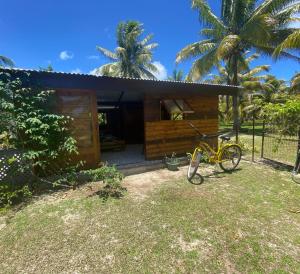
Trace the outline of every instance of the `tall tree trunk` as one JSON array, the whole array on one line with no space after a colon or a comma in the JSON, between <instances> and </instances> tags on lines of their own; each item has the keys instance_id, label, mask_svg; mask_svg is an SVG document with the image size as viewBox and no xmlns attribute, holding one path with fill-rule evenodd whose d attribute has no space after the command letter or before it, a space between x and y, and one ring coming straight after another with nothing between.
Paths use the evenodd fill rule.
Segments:
<instances>
[{"instance_id":1,"label":"tall tree trunk","mask_svg":"<svg viewBox=\"0 0 300 274\"><path fill-rule=\"evenodd\" d=\"M225 112L228 116L230 105L229 107L230 100L230 96L229 95L225 95L226 99L226 107ZM227 84L230 85L231 83L230 78L231 77L227 76Z\"/></svg>"},{"instance_id":2,"label":"tall tree trunk","mask_svg":"<svg viewBox=\"0 0 300 274\"><path fill-rule=\"evenodd\" d=\"M237 133L239 128L240 127L239 118L239 97L238 95L233 97L233 115L234 117L233 130ZM235 55L231 58L233 58L232 63L233 75L233 79L232 84L236 86L238 86L238 65L237 58ZM237 136L238 134L236 134L236 135Z\"/></svg>"}]
</instances>

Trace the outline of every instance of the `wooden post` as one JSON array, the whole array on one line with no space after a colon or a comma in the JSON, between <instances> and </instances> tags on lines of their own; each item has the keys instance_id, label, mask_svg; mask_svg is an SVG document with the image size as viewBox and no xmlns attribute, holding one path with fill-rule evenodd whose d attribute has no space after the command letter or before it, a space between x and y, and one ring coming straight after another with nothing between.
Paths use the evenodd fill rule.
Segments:
<instances>
[{"instance_id":1,"label":"wooden post","mask_svg":"<svg viewBox=\"0 0 300 274\"><path fill-rule=\"evenodd\" d=\"M298 135L298 153L300 150L300 128L299 126Z\"/></svg>"},{"instance_id":2,"label":"wooden post","mask_svg":"<svg viewBox=\"0 0 300 274\"><path fill-rule=\"evenodd\" d=\"M236 143L238 143L239 124L239 118L238 101L238 94L237 94L233 96L233 110L234 126L233 128L235 132L236 139Z\"/></svg>"},{"instance_id":3,"label":"wooden post","mask_svg":"<svg viewBox=\"0 0 300 274\"><path fill-rule=\"evenodd\" d=\"M262 138L261 153L261 158L265 157L264 156L264 146L265 132L265 120L263 120L263 125L262 134Z\"/></svg>"},{"instance_id":4,"label":"wooden post","mask_svg":"<svg viewBox=\"0 0 300 274\"><path fill-rule=\"evenodd\" d=\"M255 116L253 111L252 124L252 162L254 162L254 158L255 144Z\"/></svg>"}]
</instances>

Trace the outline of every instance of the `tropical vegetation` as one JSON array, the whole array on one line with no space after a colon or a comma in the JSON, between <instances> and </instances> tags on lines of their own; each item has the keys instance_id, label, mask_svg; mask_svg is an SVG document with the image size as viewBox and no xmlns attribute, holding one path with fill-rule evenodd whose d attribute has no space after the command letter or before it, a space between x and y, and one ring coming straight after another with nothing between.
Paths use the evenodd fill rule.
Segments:
<instances>
[{"instance_id":1,"label":"tropical vegetation","mask_svg":"<svg viewBox=\"0 0 300 274\"><path fill-rule=\"evenodd\" d=\"M192 0L192 7L199 11L199 16L200 22L206 27L200 31L206 39L186 46L177 55L176 62L179 63L187 59L196 58L189 72L188 78L192 80L198 80L223 61L225 61L229 69L228 84L238 85L238 69L240 65L247 69L248 67L243 56L246 51L255 49L258 51L268 55L272 55L280 44L286 41L297 41L294 43L290 42L282 45L277 52L278 56L300 60L299 56L290 53L284 50L287 48L297 46L298 38L298 30L288 25L295 20L295 16L300 7L299 1L289 0L266 0L262 2L251 0L238 0L234 1L230 0L222 0L221 5L221 14L220 18L214 14L205 0Z\"/></svg>"},{"instance_id":2,"label":"tropical vegetation","mask_svg":"<svg viewBox=\"0 0 300 274\"><path fill-rule=\"evenodd\" d=\"M113 52L97 45L97 50L104 56L112 62L102 66L96 70L96 74L107 76L122 77L155 79L155 72L157 72L157 68L153 63L153 50L159 45L156 43L150 43L154 35L150 34L143 38L142 37L144 30L139 22L135 21L119 22L116 33L117 43L117 47Z\"/></svg>"},{"instance_id":3,"label":"tropical vegetation","mask_svg":"<svg viewBox=\"0 0 300 274\"><path fill-rule=\"evenodd\" d=\"M184 74L183 70L178 70L174 69L171 76L167 76L169 77L166 79L173 81L184 81Z\"/></svg>"}]
</instances>

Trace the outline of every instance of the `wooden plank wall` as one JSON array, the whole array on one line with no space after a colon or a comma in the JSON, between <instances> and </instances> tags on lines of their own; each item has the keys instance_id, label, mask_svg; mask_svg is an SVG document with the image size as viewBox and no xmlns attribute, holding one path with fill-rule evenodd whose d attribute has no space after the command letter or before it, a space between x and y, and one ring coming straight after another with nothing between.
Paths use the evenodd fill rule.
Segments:
<instances>
[{"instance_id":1,"label":"wooden plank wall","mask_svg":"<svg viewBox=\"0 0 300 274\"><path fill-rule=\"evenodd\" d=\"M199 130L205 134L215 134L218 130L218 96L198 96L185 98L186 101L196 113L187 115L185 120L160 120L160 99L154 98L145 98L144 108L145 126L145 154L147 159L154 159L163 157L165 155L169 155L175 152L178 154L184 154L187 152L192 152L198 141L196 132L190 127L189 122L193 123ZM215 147L217 146L218 139L216 138L210 140L210 144ZM174 99L185 99L184 98L175 98ZM166 100L171 98L162 98Z\"/></svg>"},{"instance_id":2,"label":"wooden plank wall","mask_svg":"<svg viewBox=\"0 0 300 274\"><path fill-rule=\"evenodd\" d=\"M58 112L62 114L70 116L74 119L72 124L73 136L77 141L79 153L75 160L80 160L85 162L85 168L92 168L97 166L100 160L99 124L98 124L96 95L94 91L84 90L67 90L57 89L57 93L58 103L57 101L58 108Z\"/></svg>"}]
</instances>

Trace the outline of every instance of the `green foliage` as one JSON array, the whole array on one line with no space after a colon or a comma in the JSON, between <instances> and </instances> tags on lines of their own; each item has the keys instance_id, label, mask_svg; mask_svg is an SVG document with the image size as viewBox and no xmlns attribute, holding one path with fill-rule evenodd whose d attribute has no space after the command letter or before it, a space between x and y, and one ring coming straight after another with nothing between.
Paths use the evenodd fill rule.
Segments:
<instances>
[{"instance_id":1,"label":"green foliage","mask_svg":"<svg viewBox=\"0 0 300 274\"><path fill-rule=\"evenodd\" d=\"M296 98L287 100L285 103L270 103L264 106L263 111L263 115L267 120L270 125L275 130L281 135L293 136L297 136L300 126L300 100Z\"/></svg>"},{"instance_id":2,"label":"green foliage","mask_svg":"<svg viewBox=\"0 0 300 274\"><path fill-rule=\"evenodd\" d=\"M4 66L3 67L9 66L7 67L12 67L14 66L14 62L9 58L5 56L0 55L0 67Z\"/></svg>"},{"instance_id":3,"label":"green foliage","mask_svg":"<svg viewBox=\"0 0 300 274\"><path fill-rule=\"evenodd\" d=\"M32 196L32 193L29 187L29 185L25 184L20 186L6 181L5 182L1 182L0 187L0 208L14 204L18 202L23 201Z\"/></svg>"},{"instance_id":4,"label":"green foliage","mask_svg":"<svg viewBox=\"0 0 300 274\"><path fill-rule=\"evenodd\" d=\"M101 75L119 77L139 78L154 79L156 78L154 74L157 70L156 66L152 63L153 55L153 50L159 45L155 43L149 43L153 36L152 34L148 35L144 38L142 37L144 30L139 22L133 21L128 21L119 23L116 34L117 42L117 47L114 52L104 48L97 46L97 50L108 59L113 62L104 65L97 70L96 73Z\"/></svg>"},{"instance_id":5,"label":"green foliage","mask_svg":"<svg viewBox=\"0 0 300 274\"><path fill-rule=\"evenodd\" d=\"M78 153L75 139L71 137L70 124L72 120L71 117L55 114L54 108L55 100L55 96L54 91L46 91L36 87L29 87L27 80L29 75L23 79L18 78L14 79L8 73L0 73L0 113L6 117L0 120L0 131L8 133L8 142L10 146L23 152L23 156L32 166L35 171L40 175L49 175L54 171L62 171L72 164L72 156Z\"/></svg>"},{"instance_id":6,"label":"green foliage","mask_svg":"<svg viewBox=\"0 0 300 274\"><path fill-rule=\"evenodd\" d=\"M89 181L102 181L108 178L118 178L116 179L121 180L123 179L123 175L113 166L104 165L103 167L95 169L85 170L81 171L82 174L86 175Z\"/></svg>"},{"instance_id":7,"label":"green foliage","mask_svg":"<svg viewBox=\"0 0 300 274\"><path fill-rule=\"evenodd\" d=\"M98 113L98 121L99 125L106 125L107 123L107 118L106 113Z\"/></svg>"},{"instance_id":8,"label":"green foliage","mask_svg":"<svg viewBox=\"0 0 300 274\"><path fill-rule=\"evenodd\" d=\"M171 81L184 81L184 74L183 70L178 70L174 69L171 76L167 76L169 77L167 79Z\"/></svg>"},{"instance_id":9,"label":"green foliage","mask_svg":"<svg viewBox=\"0 0 300 274\"><path fill-rule=\"evenodd\" d=\"M186 46L177 54L176 63L193 58L197 58L193 63L188 76L188 80L198 80L210 71L214 67L225 61L229 69L228 84L238 85L238 68L245 65L243 54L248 50L255 49L268 55L272 55L276 48L280 45L280 49L276 51L276 56L288 57L299 60L299 56L291 54L283 49L294 49L298 47L299 43L299 30L297 31L288 23L293 21L293 16L296 15L300 7L299 1L289 0L280 1L276 0L253 1L243 0L221 0L221 17L215 15L206 0L192 0L192 8L199 12L199 20L206 28L200 32L205 39Z\"/></svg>"},{"instance_id":10,"label":"green foliage","mask_svg":"<svg viewBox=\"0 0 300 274\"><path fill-rule=\"evenodd\" d=\"M25 73L17 79L9 74L0 72L0 111L1 117L0 124L1 148L13 148L21 154L22 161L19 164L12 158L5 163L8 168L7 173L13 176L6 176L1 182L1 195L0 199L2 204L9 204L24 197L28 197L30 192L34 191L33 181L50 176L59 178L50 182L55 185L60 184L63 180L69 182L71 178L64 178L65 174L69 174L76 169L77 165L74 165L73 157L78 153L75 139L71 136L70 125L72 118L61 115L55 114L55 103L56 97L54 91L44 90L38 87L32 87L29 81L30 75ZM22 177L22 174L31 174L31 178ZM15 167L18 164L17 172Z\"/></svg>"},{"instance_id":11,"label":"green foliage","mask_svg":"<svg viewBox=\"0 0 300 274\"><path fill-rule=\"evenodd\" d=\"M103 181L104 185L103 189L101 189L98 193L99 196L105 200L109 198L110 197L118 198L122 197L124 192L126 189L122 187L121 183L123 179L123 175L113 166L104 165L103 167L97 169L91 170L81 171L81 175L82 174L86 176L88 181Z\"/></svg>"}]
</instances>

